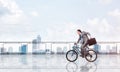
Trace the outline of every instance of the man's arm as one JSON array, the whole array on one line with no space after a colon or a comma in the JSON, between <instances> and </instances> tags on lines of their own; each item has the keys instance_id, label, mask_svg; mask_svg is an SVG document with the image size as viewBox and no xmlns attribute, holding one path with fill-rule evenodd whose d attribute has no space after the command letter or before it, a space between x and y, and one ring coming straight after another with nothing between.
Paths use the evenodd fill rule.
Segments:
<instances>
[{"instance_id":1,"label":"man's arm","mask_svg":"<svg viewBox=\"0 0 120 72\"><path fill-rule=\"evenodd\" d=\"M91 35L88 31L87 33L91 39Z\"/></svg>"},{"instance_id":2,"label":"man's arm","mask_svg":"<svg viewBox=\"0 0 120 72\"><path fill-rule=\"evenodd\" d=\"M83 33L91 38L91 34L89 32L85 32Z\"/></svg>"},{"instance_id":3,"label":"man's arm","mask_svg":"<svg viewBox=\"0 0 120 72\"><path fill-rule=\"evenodd\" d=\"M80 42L81 38L81 36L79 36L79 38L77 42L78 44Z\"/></svg>"},{"instance_id":4,"label":"man's arm","mask_svg":"<svg viewBox=\"0 0 120 72\"><path fill-rule=\"evenodd\" d=\"M90 36L92 35L88 32L86 33Z\"/></svg>"}]
</instances>

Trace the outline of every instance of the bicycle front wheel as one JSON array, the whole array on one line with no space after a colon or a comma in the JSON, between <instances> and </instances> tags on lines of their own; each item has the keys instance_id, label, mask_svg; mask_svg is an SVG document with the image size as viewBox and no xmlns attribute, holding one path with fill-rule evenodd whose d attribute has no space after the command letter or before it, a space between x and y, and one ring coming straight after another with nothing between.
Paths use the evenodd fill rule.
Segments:
<instances>
[{"instance_id":1,"label":"bicycle front wheel","mask_svg":"<svg viewBox=\"0 0 120 72\"><path fill-rule=\"evenodd\" d=\"M69 50L66 54L66 58L69 62L73 62L77 60L78 56L77 52L74 50Z\"/></svg>"},{"instance_id":2,"label":"bicycle front wheel","mask_svg":"<svg viewBox=\"0 0 120 72\"><path fill-rule=\"evenodd\" d=\"M85 54L85 59L90 62L94 62L97 58L97 53L93 50L88 50L86 56Z\"/></svg>"}]
</instances>

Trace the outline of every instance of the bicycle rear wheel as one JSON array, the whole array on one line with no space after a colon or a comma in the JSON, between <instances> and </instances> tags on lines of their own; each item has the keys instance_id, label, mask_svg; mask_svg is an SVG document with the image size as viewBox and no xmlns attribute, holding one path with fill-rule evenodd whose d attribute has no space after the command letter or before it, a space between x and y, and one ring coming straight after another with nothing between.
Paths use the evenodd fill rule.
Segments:
<instances>
[{"instance_id":1,"label":"bicycle rear wheel","mask_svg":"<svg viewBox=\"0 0 120 72\"><path fill-rule=\"evenodd\" d=\"M97 58L97 53L93 50L88 50L85 56L85 59L90 62L94 62Z\"/></svg>"},{"instance_id":2,"label":"bicycle rear wheel","mask_svg":"<svg viewBox=\"0 0 120 72\"><path fill-rule=\"evenodd\" d=\"M74 50L69 50L66 54L66 58L69 62L73 62L77 60L78 56L77 52Z\"/></svg>"}]
</instances>

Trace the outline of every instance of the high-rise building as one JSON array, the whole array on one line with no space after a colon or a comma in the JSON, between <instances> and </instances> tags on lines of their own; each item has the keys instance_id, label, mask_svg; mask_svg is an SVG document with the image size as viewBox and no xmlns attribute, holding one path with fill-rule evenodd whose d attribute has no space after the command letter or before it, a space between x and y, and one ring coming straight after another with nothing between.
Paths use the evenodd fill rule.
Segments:
<instances>
[{"instance_id":1,"label":"high-rise building","mask_svg":"<svg viewBox=\"0 0 120 72\"><path fill-rule=\"evenodd\" d=\"M35 38L32 42L32 51L34 54L37 48L37 40Z\"/></svg>"},{"instance_id":2,"label":"high-rise building","mask_svg":"<svg viewBox=\"0 0 120 72\"><path fill-rule=\"evenodd\" d=\"M37 42L40 43L41 42L41 38L39 34L37 37Z\"/></svg>"},{"instance_id":3,"label":"high-rise building","mask_svg":"<svg viewBox=\"0 0 120 72\"><path fill-rule=\"evenodd\" d=\"M106 45L107 52L106 50L107 54L109 54L111 52L110 45Z\"/></svg>"},{"instance_id":4,"label":"high-rise building","mask_svg":"<svg viewBox=\"0 0 120 72\"><path fill-rule=\"evenodd\" d=\"M22 54L26 54L27 52L27 45L22 45L20 48L20 53Z\"/></svg>"},{"instance_id":5,"label":"high-rise building","mask_svg":"<svg viewBox=\"0 0 120 72\"><path fill-rule=\"evenodd\" d=\"M9 54L13 53L13 48L11 47L8 48L8 52Z\"/></svg>"},{"instance_id":6,"label":"high-rise building","mask_svg":"<svg viewBox=\"0 0 120 72\"><path fill-rule=\"evenodd\" d=\"M37 39L37 47L39 50L40 47L41 39L40 35L38 35L36 41Z\"/></svg>"},{"instance_id":7,"label":"high-rise building","mask_svg":"<svg viewBox=\"0 0 120 72\"><path fill-rule=\"evenodd\" d=\"M1 49L0 47L0 52L1 54L5 53L5 49L2 47Z\"/></svg>"},{"instance_id":8,"label":"high-rise building","mask_svg":"<svg viewBox=\"0 0 120 72\"><path fill-rule=\"evenodd\" d=\"M113 54L117 54L117 47L115 46L112 47L112 52Z\"/></svg>"},{"instance_id":9,"label":"high-rise building","mask_svg":"<svg viewBox=\"0 0 120 72\"><path fill-rule=\"evenodd\" d=\"M57 54L62 54L63 52L61 47L57 47Z\"/></svg>"},{"instance_id":10,"label":"high-rise building","mask_svg":"<svg viewBox=\"0 0 120 72\"><path fill-rule=\"evenodd\" d=\"M39 47L40 49L41 38L39 34L37 37L37 38L32 41L32 52L33 54L38 53Z\"/></svg>"},{"instance_id":11,"label":"high-rise building","mask_svg":"<svg viewBox=\"0 0 120 72\"><path fill-rule=\"evenodd\" d=\"M63 52L64 54L67 53L67 47L66 45L63 49Z\"/></svg>"},{"instance_id":12,"label":"high-rise building","mask_svg":"<svg viewBox=\"0 0 120 72\"><path fill-rule=\"evenodd\" d=\"M94 46L94 50L98 53L99 53L100 47L100 45L96 44Z\"/></svg>"}]
</instances>

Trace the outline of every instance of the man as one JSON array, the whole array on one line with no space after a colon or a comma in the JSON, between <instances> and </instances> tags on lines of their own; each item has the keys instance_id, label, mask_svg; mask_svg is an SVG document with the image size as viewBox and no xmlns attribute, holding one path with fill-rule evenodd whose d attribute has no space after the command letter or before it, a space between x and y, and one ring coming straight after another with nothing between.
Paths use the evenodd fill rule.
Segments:
<instances>
[{"instance_id":1,"label":"man","mask_svg":"<svg viewBox=\"0 0 120 72\"><path fill-rule=\"evenodd\" d=\"M84 57L84 54L85 48L88 44L88 41L89 39L87 35L91 36L90 35L90 33L82 31L79 29L77 31L78 36L79 34L79 38L77 42L78 43L80 43L80 40L82 45L81 46L81 53L82 55L80 56Z\"/></svg>"}]
</instances>

